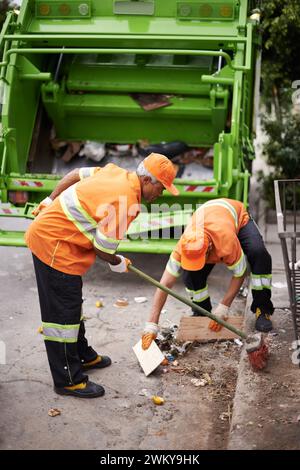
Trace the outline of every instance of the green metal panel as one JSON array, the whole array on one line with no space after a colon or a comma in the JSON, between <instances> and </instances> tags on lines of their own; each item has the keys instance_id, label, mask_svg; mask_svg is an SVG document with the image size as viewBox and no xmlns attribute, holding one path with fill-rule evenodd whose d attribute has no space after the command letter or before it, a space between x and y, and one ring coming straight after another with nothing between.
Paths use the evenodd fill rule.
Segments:
<instances>
[{"instance_id":1,"label":"green metal panel","mask_svg":"<svg viewBox=\"0 0 300 470\"><path fill-rule=\"evenodd\" d=\"M20 16L9 14L0 35L0 144L0 193L2 202L8 203L11 192L26 190L30 203L36 203L52 191L59 177L31 174L29 156L33 152L39 121L40 111L47 113L60 138L75 140L84 139L128 143L147 138L152 144L159 141L182 140L191 145L214 146L214 160L213 179L209 181L175 180L181 194L177 199L165 192L158 202L170 206L177 203L183 208L188 203L194 210L197 204L212 198L224 196L240 199L247 203L249 174L247 164L254 155L252 141L253 82L257 42L257 27L247 19L250 2L246 0L181 0L132 1L106 0L71 1L65 0L23 0ZM132 224L131 241L122 242L121 248L130 251L169 252L174 244L174 240L136 240L143 230ZM130 95L134 93L164 93L170 95L170 106L149 112L144 111ZM22 233L0 231L0 244L23 245ZM32 205L9 208L0 215L30 217Z\"/></svg>"}]
</instances>

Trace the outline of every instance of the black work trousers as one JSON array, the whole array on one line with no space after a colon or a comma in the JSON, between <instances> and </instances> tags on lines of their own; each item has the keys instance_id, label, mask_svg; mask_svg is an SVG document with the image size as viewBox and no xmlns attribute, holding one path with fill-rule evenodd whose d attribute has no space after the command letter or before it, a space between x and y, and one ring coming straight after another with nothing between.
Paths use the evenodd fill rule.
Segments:
<instances>
[{"instance_id":1,"label":"black work trousers","mask_svg":"<svg viewBox=\"0 0 300 470\"><path fill-rule=\"evenodd\" d=\"M258 307L265 314L273 315L274 309L271 299L271 285L272 259L266 248L262 237L254 220L250 218L249 222L239 230L238 236L242 249L247 258L251 272L251 282L252 298L251 311L255 312ZM206 264L200 271L183 271L183 278L186 289L193 302L206 310L211 311L212 307L210 297L208 293L207 279L215 264ZM195 309L192 314L196 315L200 315Z\"/></svg>"},{"instance_id":2,"label":"black work trousers","mask_svg":"<svg viewBox=\"0 0 300 470\"><path fill-rule=\"evenodd\" d=\"M88 376L82 372L82 364L96 359L97 353L88 344L85 334L85 328L82 318L82 280L80 275L70 275L54 269L42 262L33 254L33 259L37 283L41 314L44 340L50 368L55 386L60 387L70 386L88 381Z\"/></svg>"}]
</instances>

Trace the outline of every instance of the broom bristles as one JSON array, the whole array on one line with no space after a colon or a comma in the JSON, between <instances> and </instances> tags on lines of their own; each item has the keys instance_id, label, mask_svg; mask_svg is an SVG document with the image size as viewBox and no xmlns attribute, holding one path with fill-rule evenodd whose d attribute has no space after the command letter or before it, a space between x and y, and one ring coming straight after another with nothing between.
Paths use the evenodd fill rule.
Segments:
<instances>
[{"instance_id":1,"label":"broom bristles","mask_svg":"<svg viewBox=\"0 0 300 470\"><path fill-rule=\"evenodd\" d=\"M269 355L268 346L264 343L262 343L258 349L254 351L250 352L248 352L248 357L251 365L254 370L261 370L265 368L267 364L267 360Z\"/></svg>"}]
</instances>

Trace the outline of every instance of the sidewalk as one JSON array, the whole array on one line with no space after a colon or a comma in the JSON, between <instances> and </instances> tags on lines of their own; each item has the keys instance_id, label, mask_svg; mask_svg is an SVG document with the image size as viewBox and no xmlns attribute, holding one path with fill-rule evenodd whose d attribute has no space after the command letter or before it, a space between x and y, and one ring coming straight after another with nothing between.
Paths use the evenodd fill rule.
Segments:
<instances>
[{"instance_id":1,"label":"sidewalk","mask_svg":"<svg viewBox=\"0 0 300 470\"><path fill-rule=\"evenodd\" d=\"M268 366L263 372L253 372L250 368L245 352L240 361L238 378L228 445L228 449L300 449L300 368L292 363L292 344L295 338L291 315L289 308L289 301L280 242L278 238L276 225L269 224L265 226L264 233L266 243L273 260L273 301L276 309L273 316L274 331L267 335L271 356L268 362ZM249 313L246 317L246 331L253 331L254 325L254 317Z\"/></svg>"}]
</instances>

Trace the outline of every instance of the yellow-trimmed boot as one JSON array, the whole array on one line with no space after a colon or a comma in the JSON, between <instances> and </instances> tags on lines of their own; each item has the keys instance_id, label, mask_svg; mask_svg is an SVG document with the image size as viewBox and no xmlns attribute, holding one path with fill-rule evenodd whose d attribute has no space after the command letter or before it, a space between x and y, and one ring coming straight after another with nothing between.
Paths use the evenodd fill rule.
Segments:
<instances>
[{"instance_id":1,"label":"yellow-trimmed boot","mask_svg":"<svg viewBox=\"0 0 300 470\"><path fill-rule=\"evenodd\" d=\"M111 360L108 356L104 356L98 355L94 360L87 362L82 362L82 366L84 370L97 369L101 369L109 366L110 364L111 366Z\"/></svg>"},{"instance_id":2,"label":"yellow-trimmed boot","mask_svg":"<svg viewBox=\"0 0 300 470\"><path fill-rule=\"evenodd\" d=\"M268 332L272 330L273 328L272 322L269 315L265 313L262 313L260 309L258 307L256 310L256 318L255 327L257 331L262 332Z\"/></svg>"},{"instance_id":3,"label":"yellow-trimmed boot","mask_svg":"<svg viewBox=\"0 0 300 470\"><path fill-rule=\"evenodd\" d=\"M55 393L62 395L68 395L80 398L93 398L103 396L105 392L104 388L100 385L97 384L90 381L83 382L71 386L61 387L54 387Z\"/></svg>"}]
</instances>

